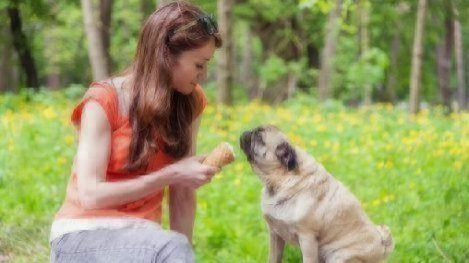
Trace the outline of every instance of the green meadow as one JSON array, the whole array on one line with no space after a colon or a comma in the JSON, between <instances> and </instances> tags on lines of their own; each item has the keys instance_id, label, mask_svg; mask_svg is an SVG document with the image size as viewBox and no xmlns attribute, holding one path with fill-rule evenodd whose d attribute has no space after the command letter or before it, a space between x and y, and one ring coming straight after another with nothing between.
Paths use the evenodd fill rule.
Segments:
<instances>
[{"instance_id":1,"label":"green meadow","mask_svg":"<svg viewBox=\"0 0 469 263\"><path fill-rule=\"evenodd\" d=\"M207 185L198 190L198 206L194 239L197 262L266 262L268 253L268 233L260 211L261 183L251 170L239 147L238 138L243 131L265 123L274 124L283 130L295 144L305 149L324 165L328 171L345 184L360 199L365 210L375 223L389 225L393 234L395 249L388 262L465 262L469 257L469 215L467 207L469 200L469 113L445 115L442 108L425 109L416 116L410 116L407 111L388 104L378 104L370 107L348 108L335 101L321 104L306 96L300 96L277 106L268 106L259 102L241 103L230 107L209 105L205 110L198 141L198 154L206 153L223 140L235 145L237 160L228 166ZM76 146L74 130L69 120L71 111L83 91L77 88L58 92L41 92L37 94L0 95L0 260L8 258L10 262L47 262L49 255L48 237L50 224L63 199ZM284 262L299 262L301 258L298 248L288 246Z\"/></svg>"}]
</instances>

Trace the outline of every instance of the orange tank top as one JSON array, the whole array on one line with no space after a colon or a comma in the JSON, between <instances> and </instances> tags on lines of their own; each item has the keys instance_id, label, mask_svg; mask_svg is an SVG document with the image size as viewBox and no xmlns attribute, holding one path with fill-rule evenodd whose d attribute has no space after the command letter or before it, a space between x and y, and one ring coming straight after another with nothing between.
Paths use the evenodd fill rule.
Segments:
<instances>
[{"instance_id":1,"label":"orange tank top","mask_svg":"<svg viewBox=\"0 0 469 263\"><path fill-rule=\"evenodd\" d=\"M90 86L83 99L74 109L71 118L72 123L76 126L78 131L81 120L81 115L85 104L91 100L96 101L103 108L105 112L111 127L111 150L106 175L106 181L110 182L131 179L152 172L156 171L173 162L174 159L160 150L150 161L147 169L136 172L122 172L122 169L125 165L127 161L132 132L129 122L128 117L119 113L118 100L116 90L111 86L104 82L94 82ZM77 218L108 217L133 217L146 219L160 222L162 213L163 189L136 201L122 205L116 208L91 210L84 209L79 200L77 186L77 175L72 171L67 187L66 196L61 207L57 213L54 219ZM195 116L201 114L206 104L206 97L200 85L197 85L195 89L199 106ZM160 147L161 141L157 140Z\"/></svg>"}]
</instances>

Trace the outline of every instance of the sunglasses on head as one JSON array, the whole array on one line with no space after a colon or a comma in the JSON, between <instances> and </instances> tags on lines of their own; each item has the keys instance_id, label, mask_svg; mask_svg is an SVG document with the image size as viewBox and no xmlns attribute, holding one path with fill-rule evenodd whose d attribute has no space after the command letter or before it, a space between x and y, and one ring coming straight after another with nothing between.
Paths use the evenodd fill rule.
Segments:
<instances>
[{"instance_id":1,"label":"sunglasses on head","mask_svg":"<svg viewBox=\"0 0 469 263\"><path fill-rule=\"evenodd\" d=\"M218 33L218 27L215 19L214 18L213 14L209 14L211 15L205 15L201 16L197 19L191 22L176 29L172 32L172 36L178 32L183 31L189 29L198 24L200 24L207 34L212 35Z\"/></svg>"}]
</instances>

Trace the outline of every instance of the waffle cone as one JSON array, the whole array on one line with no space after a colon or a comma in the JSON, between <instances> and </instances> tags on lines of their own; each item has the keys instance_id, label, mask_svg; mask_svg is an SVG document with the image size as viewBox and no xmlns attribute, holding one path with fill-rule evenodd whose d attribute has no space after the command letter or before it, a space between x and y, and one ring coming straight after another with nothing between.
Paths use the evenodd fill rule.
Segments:
<instances>
[{"instance_id":1,"label":"waffle cone","mask_svg":"<svg viewBox=\"0 0 469 263\"><path fill-rule=\"evenodd\" d=\"M230 144L226 142L222 142L207 156L203 162L203 164L204 164L221 168L226 165L234 161L235 156L234 155L233 148Z\"/></svg>"}]
</instances>

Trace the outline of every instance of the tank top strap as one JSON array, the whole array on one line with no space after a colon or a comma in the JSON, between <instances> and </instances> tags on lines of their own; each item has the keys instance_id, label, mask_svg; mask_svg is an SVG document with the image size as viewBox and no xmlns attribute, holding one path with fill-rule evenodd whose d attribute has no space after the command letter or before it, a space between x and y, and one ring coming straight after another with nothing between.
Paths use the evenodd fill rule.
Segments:
<instances>
[{"instance_id":1,"label":"tank top strap","mask_svg":"<svg viewBox=\"0 0 469 263\"><path fill-rule=\"evenodd\" d=\"M112 130L118 129L119 114L118 103L118 99L116 91L110 84L103 82L92 82L89 88L86 92L82 100L74 109L71 118L72 122L75 126L79 127L81 121L81 117L83 109L86 103L91 100L96 101L104 110Z\"/></svg>"}]
</instances>

